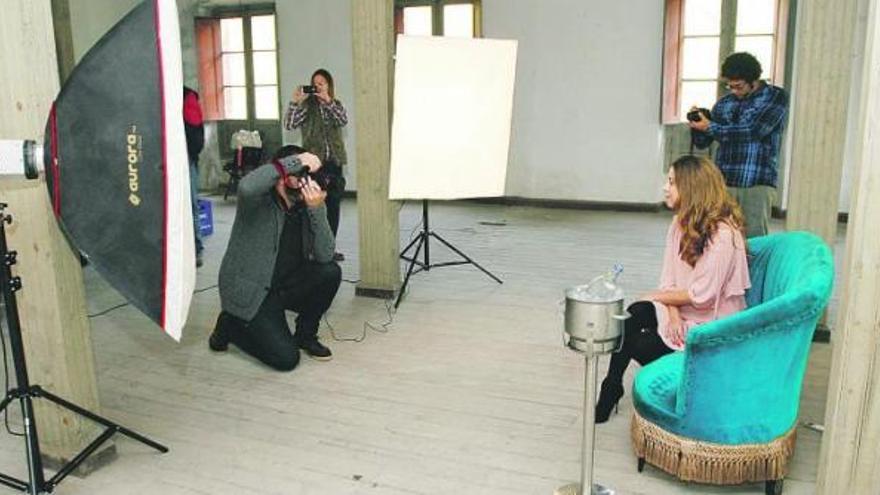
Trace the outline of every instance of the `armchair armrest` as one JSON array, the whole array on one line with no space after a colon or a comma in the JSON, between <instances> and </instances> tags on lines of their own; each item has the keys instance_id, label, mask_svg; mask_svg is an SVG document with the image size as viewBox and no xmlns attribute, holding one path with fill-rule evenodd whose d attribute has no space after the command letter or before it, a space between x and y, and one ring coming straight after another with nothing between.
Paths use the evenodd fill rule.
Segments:
<instances>
[{"instance_id":1,"label":"armchair armrest","mask_svg":"<svg viewBox=\"0 0 880 495\"><path fill-rule=\"evenodd\" d=\"M706 323L693 328L687 335L686 344L687 348L715 346L751 338L780 326L790 326L795 323L817 316L824 308L824 303L819 308L819 298L806 293L797 294L787 293L771 300L718 320Z\"/></svg>"}]
</instances>

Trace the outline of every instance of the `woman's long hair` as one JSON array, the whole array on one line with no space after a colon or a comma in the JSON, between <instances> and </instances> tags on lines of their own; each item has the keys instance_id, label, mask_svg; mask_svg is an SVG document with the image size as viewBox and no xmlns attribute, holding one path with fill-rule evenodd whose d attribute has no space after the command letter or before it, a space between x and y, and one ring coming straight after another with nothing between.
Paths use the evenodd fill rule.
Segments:
<instances>
[{"instance_id":1,"label":"woman's long hair","mask_svg":"<svg viewBox=\"0 0 880 495\"><path fill-rule=\"evenodd\" d=\"M314 78L319 75L327 81L328 85L328 93L331 99L335 99L335 90L333 78L331 74L325 69L319 67L312 75L310 80L313 85L314 83Z\"/></svg>"},{"instance_id":2,"label":"woman's long hair","mask_svg":"<svg viewBox=\"0 0 880 495\"><path fill-rule=\"evenodd\" d=\"M744 234L744 218L740 207L728 192L722 174L715 164L709 158L686 155L672 163L675 174L675 184L678 190L679 198L676 210L678 221L683 233L679 249L679 256L690 265L694 266L717 231L720 223L726 223Z\"/></svg>"}]
</instances>

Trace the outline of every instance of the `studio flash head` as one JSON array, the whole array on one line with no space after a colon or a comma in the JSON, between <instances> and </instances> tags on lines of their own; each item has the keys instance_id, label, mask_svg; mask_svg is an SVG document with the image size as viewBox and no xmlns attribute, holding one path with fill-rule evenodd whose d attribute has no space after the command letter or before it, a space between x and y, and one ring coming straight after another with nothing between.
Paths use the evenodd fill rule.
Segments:
<instances>
[{"instance_id":1,"label":"studio flash head","mask_svg":"<svg viewBox=\"0 0 880 495\"><path fill-rule=\"evenodd\" d=\"M19 176L23 175L28 179L36 179L43 170L43 146L32 140L0 140L0 175L8 175Z\"/></svg>"}]
</instances>

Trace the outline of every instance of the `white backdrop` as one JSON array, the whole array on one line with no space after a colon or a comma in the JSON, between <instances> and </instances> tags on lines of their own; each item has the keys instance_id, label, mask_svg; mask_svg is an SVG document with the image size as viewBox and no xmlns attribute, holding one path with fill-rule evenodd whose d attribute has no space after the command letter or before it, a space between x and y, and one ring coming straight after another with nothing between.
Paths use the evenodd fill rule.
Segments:
<instances>
[{"instance_id":1,"label":"white backdrop","mask_svg":"<svg viewBox=\"0 0 880 495\"><path fill-rule=\"evenodd\" d=\"M391 170L389 199L451 199L504 196L509 146L514 89L517 41L505 40L399 36L397 42L391 151Z\"/></svg>"}]
</instances>

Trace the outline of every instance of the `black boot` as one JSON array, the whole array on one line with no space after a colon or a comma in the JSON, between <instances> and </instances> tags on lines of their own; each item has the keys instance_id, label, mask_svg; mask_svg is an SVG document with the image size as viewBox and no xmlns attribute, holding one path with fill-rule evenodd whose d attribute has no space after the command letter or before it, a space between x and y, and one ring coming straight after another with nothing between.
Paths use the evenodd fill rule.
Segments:
<instances>
[{"instance_id":1,"label":"black boot","mask_svg":"<svg viewBox=\"0 0 880 495\"><path fill-rule=\"evenodd\" d=\"M306 322L304 318L298 317L296 323L296 329L294 333L294 339L298 347L306 353L310 357L316 360L323 361L328 361L332 359L332 354L331 350L322 344L317 337L319 323Z\"/></svg>"},{"instance_id":2,"label":"black boot","mask_svg":"<svg viewBox=\"0 0 880 495\"><path fill-rule=\"evenodd\" d=\"M624 394L624 388L621 380L610 376L604 379L602 383L599 398L596 405L595 412L595 423L598 424L608 421L612 410L614 409L620 399Z\"/></svg>"},{"instance_id":3,"label":"black boot","mask_svg":"<svg viewBox=\"0 0 880 495\"><path fill-rule=\"evenodd\" d=\"M230 334L232 330L230 326L236 324L235 318L223 310L218 317L214 330L209 338L209 347L212 351L219 352L227 351L230 340Z\"/></svg>"}]
</instances>

